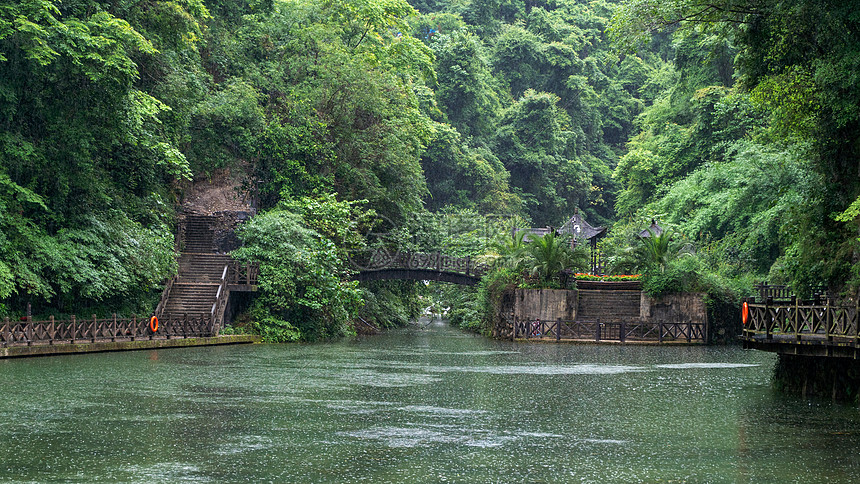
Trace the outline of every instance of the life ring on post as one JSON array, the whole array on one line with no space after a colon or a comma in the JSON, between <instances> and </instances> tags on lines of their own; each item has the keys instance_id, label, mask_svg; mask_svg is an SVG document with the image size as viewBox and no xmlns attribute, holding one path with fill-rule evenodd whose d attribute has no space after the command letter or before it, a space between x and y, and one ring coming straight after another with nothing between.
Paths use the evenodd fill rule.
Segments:
<instances>
[{"instance_id":1,"label":"life ring on post","mask_svg":"<svg viewBox=\"0 0 860 484\"><path fill-rule=\"evenodd\" d=\"M742 322L744 326L746 326L749 318L749 307L748 302L744 302L742 306Z\"/></svg>"},{"instance_id":2,"label":"life ring on post","mask_svg":"<svg viewBox=\"0 0 860 484\"><path fill-rule=\"evenodd\" d=\"M156 316L152 316L149 323L149 326L152 331L153 332L157 332L157 331L159 327L159 322Z\"/></svg>"}]
</instances>

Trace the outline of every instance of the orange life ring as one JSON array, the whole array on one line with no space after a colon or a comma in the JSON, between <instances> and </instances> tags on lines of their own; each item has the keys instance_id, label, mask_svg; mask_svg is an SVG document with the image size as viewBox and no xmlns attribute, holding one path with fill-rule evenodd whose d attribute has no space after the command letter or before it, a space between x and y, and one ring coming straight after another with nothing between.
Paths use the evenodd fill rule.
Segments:
<instances>
[{"instance_id":1,"label":"orange life ring","mask_svg":"<svg viewBox=\"0 0 860 484\"><path fill-rule=\"evenodd\" d=\"M744 302L742 306L742 321L743 325L746 325L748 321L749 315L749 306L747 302Z\"/></svg>"},{"instance_id":2,"label":"orange life ring","mask_svg":"<svg viewBox=\"0 0 860 484\"><path fill-rule=\"evenodd\" d=\"M154 332L158 332L157 331L159 327L159 322L156 316L152 316L150 320L149 325L150 329Z\"/></svg>"}]
</instances>

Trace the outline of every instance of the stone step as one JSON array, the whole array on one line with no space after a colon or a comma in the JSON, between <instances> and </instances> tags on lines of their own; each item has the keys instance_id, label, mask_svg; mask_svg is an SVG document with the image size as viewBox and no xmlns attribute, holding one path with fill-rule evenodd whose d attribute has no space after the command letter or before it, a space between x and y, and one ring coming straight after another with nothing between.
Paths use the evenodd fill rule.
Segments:
<instances>
[{"instance_id":1,"label":"stone step","mask_svg":"<svg viewBox=\"0 0 860 484\"><path fill-rule=\"evenodd\" d=\"M168 317L182 317L186 314L190 317L210 316L212 306L215 302L220 280L224 272L225 267L231 259L228 255L215 253L214 236L215 217L200 215L186 215L183 245L184 249L178 261L179 269L179 281L173 287L162 314Z\"/></svg>"},{"instance_id":2,"label":"stone step","mask_svg":"<svg viewBox=\"0 0 860 484\"><path fill-rule=\"evenodd\" d=\"M213 225L215 221L215 217L195 215L187 215L185 223L185 233L183 243L186 252L198 252L205 253L214 251L214 236Z\"/></svg>"},{"instance_id":3,"label":"stone step","mask_svg":"<svg viewBox=\"0 0 860 484\"><path fill-rule=\"evenodd\" d=\"M609 322L631 321L638 320L640 313L641 295L640 291L611 290L584 290L579 290L578 297L577 320L598 320Z\"/></svg>"}]
</instances>

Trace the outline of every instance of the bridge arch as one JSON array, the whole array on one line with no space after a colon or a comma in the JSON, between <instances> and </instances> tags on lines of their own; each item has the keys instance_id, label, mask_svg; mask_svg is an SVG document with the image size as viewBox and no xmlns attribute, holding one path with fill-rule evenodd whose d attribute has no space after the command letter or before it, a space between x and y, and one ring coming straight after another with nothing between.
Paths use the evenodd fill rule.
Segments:
<instances>
[{"instance_id":1,"label":"bridge arch","mask_svg":"<svg viewBox=\"0 0 860 484\"><path fill-rule=\"evenodd\" d=\"M431 280L471 286L476 285L488 268L485 264L477 263L469 257L453 257L438 252L432 253L409 252L397 251L393 253L388 252L383 249L377 249L369 258L365 264L359 264L353 261L353 266L359 271L354 279L361 281L384 280Z\"/></svg>"},{"instance_id":2,"label":"bridge arch","mask_svg":"<svg viewBox=\"0 0 860 484\"><path fill-rule=\"evenodd\" d=\"M472 286L477 285L481 278L477 276L451 272L438 271L427 269L389 268L388 269L368 270L362 271L357 274L356 280L361 281L386 280L430 280Z\"/></svg>"}]
</instances>

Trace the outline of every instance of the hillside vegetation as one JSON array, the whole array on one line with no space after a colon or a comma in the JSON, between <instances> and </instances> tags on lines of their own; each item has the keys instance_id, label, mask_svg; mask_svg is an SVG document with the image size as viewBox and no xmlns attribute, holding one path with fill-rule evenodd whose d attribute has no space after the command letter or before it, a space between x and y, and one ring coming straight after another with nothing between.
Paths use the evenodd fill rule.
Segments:
<instances>
[{"instance_id":1,"label":"hillside vegetation","mask_svg":"<svg viewBox=\"0 0 860 484\"><path fill-rule=\"evenodd\" d=\"M257 328L274 340L311 339L349 333L349 320L360 315L382 325L402 322L417 314L419 287L412 283L382 282L360 287L349 281L348 251L365 248L376 218L396 228L398 243L413 248L446 248L457 255L481 255L504 243L490 233L439 234L445 215L467 216L486 228L499 220L489 214L511 214L524 226L559 226L579 207L592 225L613 225L602 250L612 272L660 272L650 282L652 290L703 289L734 299L759 279L791 284L801 295L822 283L851 297L859 284L860 171L860 43L855 2L807 0L720 0L703 5L689 0L532 0L177 0L0 0L0 315L17 316L29 302L37 313L149 312L174 267L172 230L178 203L188 181L227 171L239 176L260 200L261 213L242 233L247 245L237 256L261 261L261 295L251 312ZM655 217L674 234L658 271L637 255L637 234Z\"/></svg>"}]
</instances>

